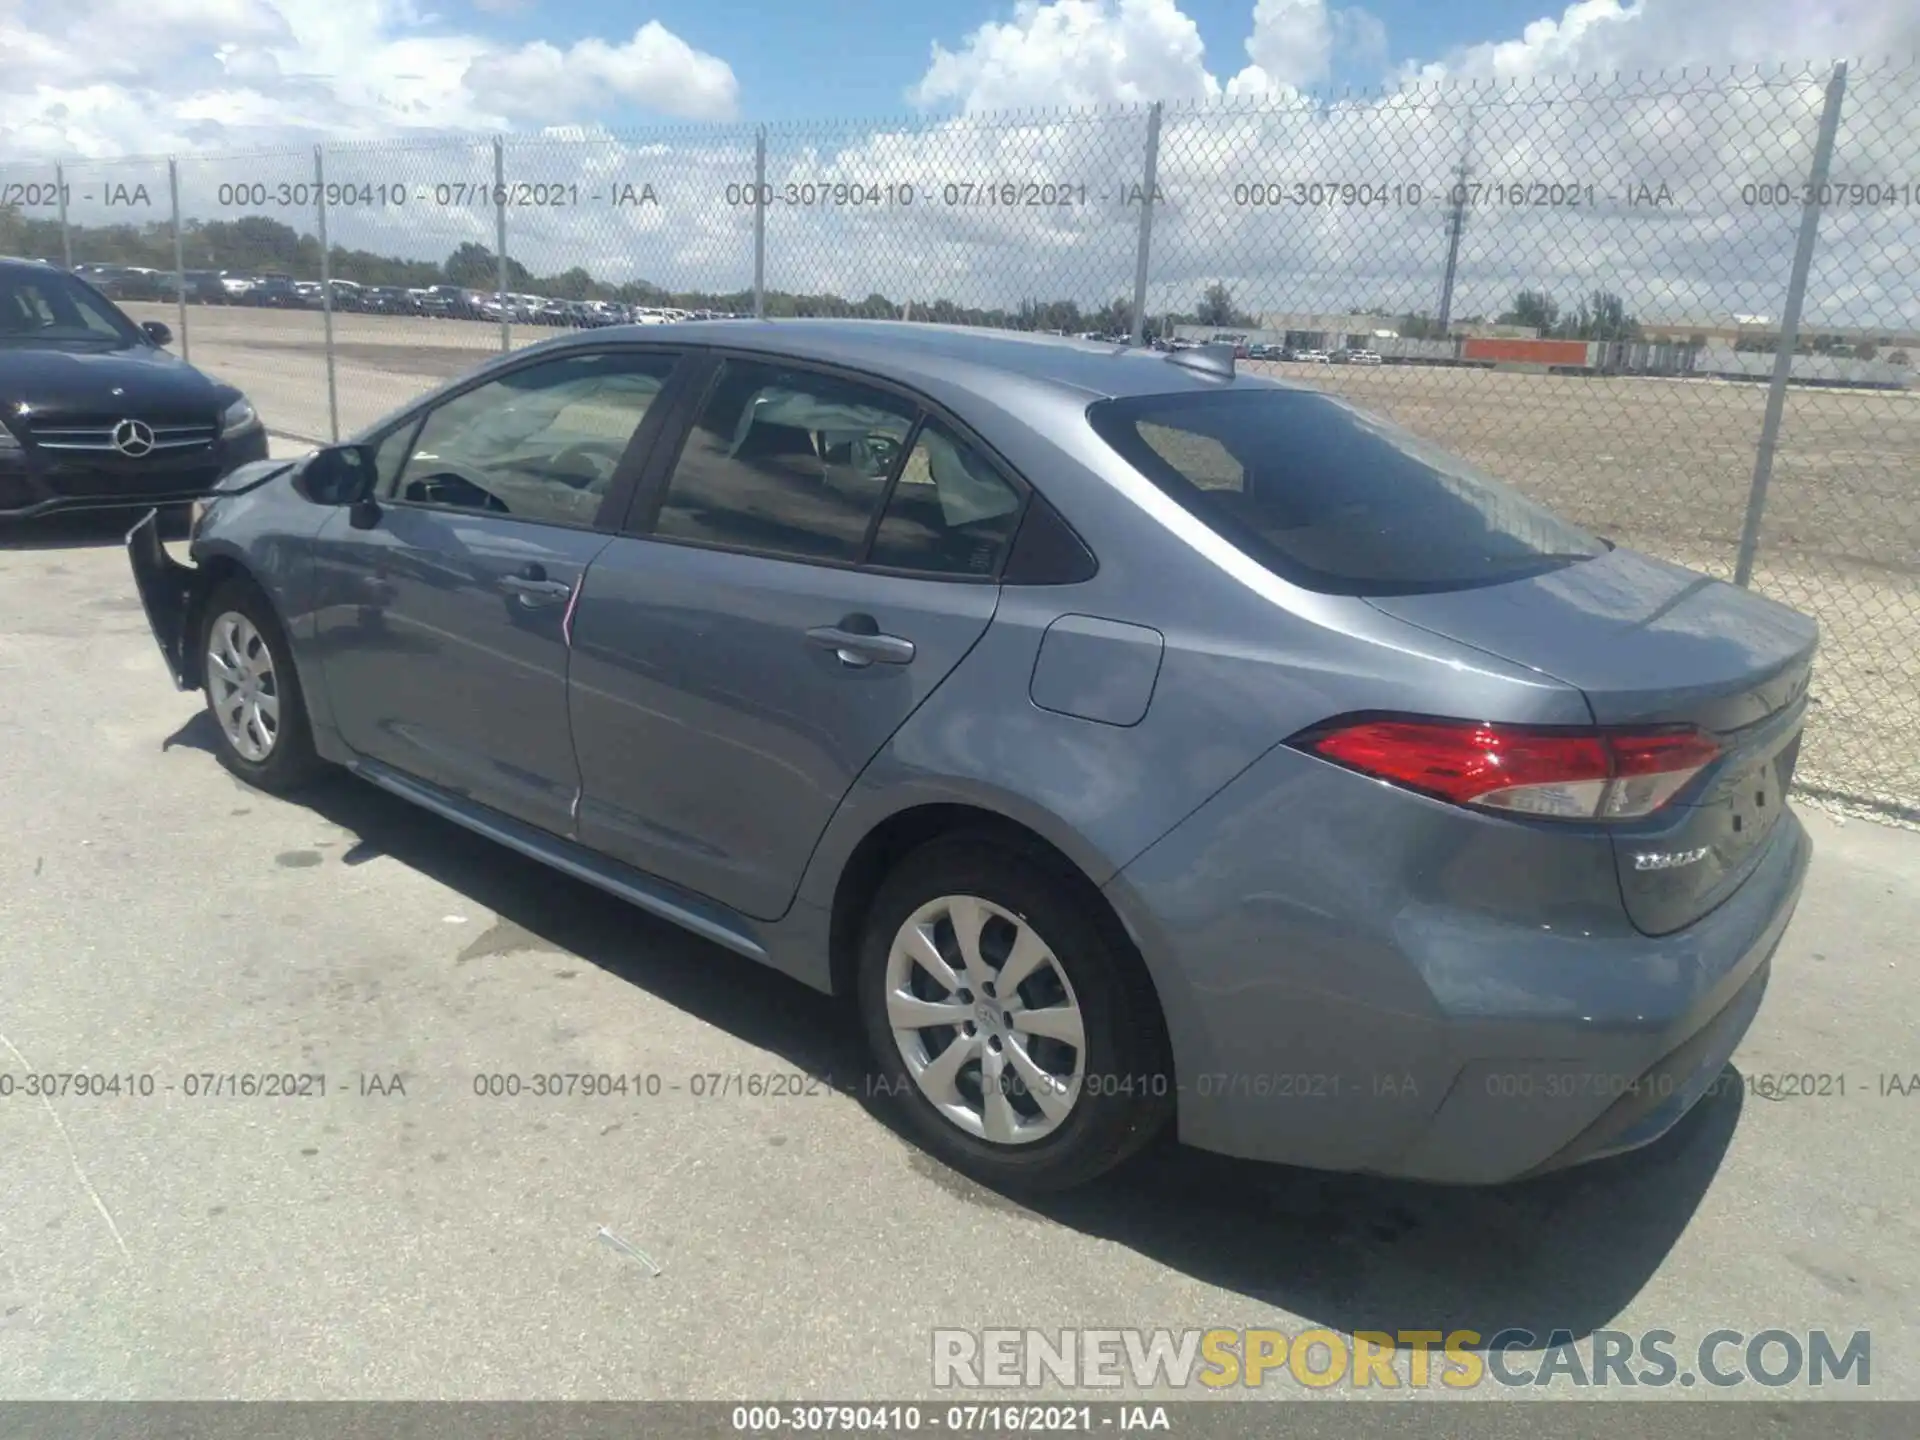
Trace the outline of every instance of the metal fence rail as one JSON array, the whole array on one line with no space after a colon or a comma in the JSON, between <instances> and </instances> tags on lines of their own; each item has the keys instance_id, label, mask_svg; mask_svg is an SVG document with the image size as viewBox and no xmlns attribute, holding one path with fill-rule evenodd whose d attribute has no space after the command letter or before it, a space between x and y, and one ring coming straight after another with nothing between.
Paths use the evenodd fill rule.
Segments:
<instances>
[{"instance_id":1,"label":"metal fence rail","mask_svg":"<svg viewBox=\"0 0 1920 1440\"><path fill-rule=\"evenodd\" d=\"M184 354L245 387L275 430L312 441L350 433L484 356L574 326L689 309L743 315L843 315L1146 338L1229 339L1250 347L1248 364L1355 398L1617 540L1747 584L1817 615L1826 634L1800 781L1810 794L1913 822L1920 813L1920 329L1920 66L1888 65L1411 87L1375 95L870 122L422 139L269 152L0 164L0 251L79 267L142 316L172 323Z\"/></svg>"}]
</instances>

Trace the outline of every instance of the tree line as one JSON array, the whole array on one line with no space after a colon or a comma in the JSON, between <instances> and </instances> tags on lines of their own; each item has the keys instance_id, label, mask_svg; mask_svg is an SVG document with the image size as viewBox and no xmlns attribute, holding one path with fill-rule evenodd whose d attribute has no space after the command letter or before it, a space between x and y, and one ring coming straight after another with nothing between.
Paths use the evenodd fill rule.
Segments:
<instances>
[{"instance_id":1,"label":"tree line","mask_svg":"<svg viewBox=\"0 0 1920 1440\"><path fill-rule=\"evenodd\" d=\"M771 317L909 318L925 322L1078 333L1124 334L1132 330L1132 302L1124 295L1090 308L1070 299L1025 299L1011 306L976 307L945 298L895 300L876 292L862 298L769 290L764 299ZM283 274L302 281L321 278L321 248L318 238L265 215L183 223L180 246L186 269ZM328 248L328 274L360 285L420 288L445 284L489 292L499 285L498 256L486 246L472 241L460 244L442 261L412 259L338 246ZM542 276L509 255L506 289L564 300L605 300L645 306L748 311L754 302L750 288L723 292L671 289L643 279L615 282L599 279L580 266ZM1601 340L1638 338L1641 329L1617 295L1598 290L1564 316L1551 294L1523 289L1498 323L1533 326L1545 335ZM67 226L67 240L77 263L122 265L172 272L176 260L172 224L154 223ZM1260 320L1237 304L1229 286L1219 281L1208 286L1191 311L1172 310L1147 316L1147 333L1160 334L1179 324L1242 331L1258 328ZM65 249L59 220L34 218L14 207L0 207L0 254L59 261ZM1361 310L1405 338L1442 338L1442 329L1429 313ZM1457 325L1484 323L1479 314L1458 318Z\"/></svg>"},{"instance_id":2,"label":"tree line","mask_svg":"<svg viewBox=\"0 0 1920 1440\"><path fill-rule=\"evenodd\" d=\"M1543 337L1607 342L1639 340L1642 336L1641 326L1629 312L1623 299L1610 291L1596 290L1580 300L1574 310L1563 313L1557 300L1546 290L1523 289L1517 294L1511 307L1497 317L1497 323L1536 329Z\"/></svg>"}]
</instances>

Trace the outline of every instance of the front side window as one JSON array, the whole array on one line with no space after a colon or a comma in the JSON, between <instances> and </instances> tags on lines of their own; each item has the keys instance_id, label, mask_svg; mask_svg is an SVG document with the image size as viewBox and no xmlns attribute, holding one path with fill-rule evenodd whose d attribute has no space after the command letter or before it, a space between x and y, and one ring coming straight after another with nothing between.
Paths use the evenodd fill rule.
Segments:
<instances>
[{"instance_id":1,"label":"front side window","mask_svg":"<svg viewBox=\"0 0 1920 1440\"><path fill-rule=\"evenodd\" d=\"M660 537L793 558L850 563L859 559L917 414L916 406L875 387L763 362L724 361L675 467L652 530Z\"/></svg>"},{"instance_id":2,"label":"front side window","mask_svg":"<svg viewBox=\"0 0 1920 1440\"><path fill-rule=\"evenodd\" d=\"M1326 593L1381 596L1465 588L1525 578L1605 553L1607 542L1573 525L1446 452L1332 397L1310 391L1252 387L1097 402L1087 412L1092 427L1133 467L1243 552L1294 584Z\"/></svg>"},{"instance_id":3,"label":"front side window","mask_svg":"<svg viewBox=\"0 0 1920 1440\"><path fill-rule=\"evenodd\" d=\"M374 458L375 480L375 493L383 498L391 498L396 492L401 469L412 452L412 443L422 423L418 415L409 418L377 444Z\"/></svg>"},{"instance_id":4,"label":"front side window","mask_svg":"<svg viewBox=\"0 0 1920 1440\"><path fill-rule=\"evenodd\" d=\"M403 463L390 470L389 441L383 445L378 471L390 497L400 502L470 509L549 523L592 525L633 435L674 369L676 357L610 352L566 356L522 369L453 397L428 414Z\"/></svg>"}]
</instances>

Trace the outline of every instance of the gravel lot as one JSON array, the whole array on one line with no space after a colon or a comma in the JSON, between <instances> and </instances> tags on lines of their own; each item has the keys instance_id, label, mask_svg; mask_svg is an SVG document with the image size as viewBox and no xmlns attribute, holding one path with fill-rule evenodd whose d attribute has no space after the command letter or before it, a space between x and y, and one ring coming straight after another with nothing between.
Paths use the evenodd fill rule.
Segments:
<instances>
[{"instance_id":1,"label":"gravel lot","mask_svg":"<svg viewBox=\"0 0 1920 1440\"><path fill-rule=\"evenodd\" d=\"M215 764L197 698L172 691L135 599L114 523L66 521L0 536L0 936L0 1075L69 1072L155 1077L151 1096L0 1098L0 1396L12 1398L629 1398L929 1396L932 1327L1110 1325L1378 1329L1671 1329L1687 1347L1715 1328L1872 1331L1872 1396L1919 1399L1920 1229L1910 1199L1920 1097L1882 1094L1881 1075L1917 1073L1913 936L1920 931L1920 835L1812 816L1819 856L1767 1000L1726 1090L1653 1151L1520 1188L1452 1192L1228 1163L1173 1147L1091 1193L1028 1209L953 1176L906 1145L864 1085L853 1023L827 1000L343 777L293 805L244 789ZM562 1071L660 1075L659 1098L479 1099L475 1076ZM324 1073L326 1098L188 1097L186 1075ZM827 1078L797 1098L693 1097L692 1076L802 1073ZM1845 1075L1846 1097L1765 1099L1766 1077L1788 1072ZM600 1239L603 1226L645 1254L661 1273ZM1787 1398L1749 1385L1717 1396Z\"/></svg>"},{"instance_id":2,"label":"gravel lot","mask_svg":"<svg viewBox=\"0 0 1920 1440\"><path fill-rule=\"evenodd\" d=\"M1816 616L1824 629L1823 653L1814 693L1818 710L1801 759L1801 784L1829 800L1862 801L1920 823L1920 392L1856 392L1803 388L1789 393L1755 578L1756 588ZM1765 401L1765 386L1732 382L1566 377L1424 367L1263 365L1258 368L1339 392L1472 460L1537 499L1619 541L1725 577L1733 571ZM195 307L188 310L192 359L248 390L270 425L285 434L318 441L331 434L324 360L324 318L317 313ZM420 392L499 353L499 328L471 322L344 314L335 317L337 405L342 436L371 423ZM178 322L172 307L132 305L138 317ZM552 337L552 329L515 327L515 346Z\"/></svg>"}]
</instances>

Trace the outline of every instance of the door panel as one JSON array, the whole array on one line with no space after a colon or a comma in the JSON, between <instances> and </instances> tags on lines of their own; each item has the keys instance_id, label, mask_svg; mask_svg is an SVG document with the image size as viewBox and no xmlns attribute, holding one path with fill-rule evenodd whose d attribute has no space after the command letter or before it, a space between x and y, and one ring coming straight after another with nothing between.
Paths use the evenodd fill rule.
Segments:
<instances>
[{"instance_id":1,"label":"door panel","mask_svg":"<svg viewBox=\"0 0 1920 1440\"><path fill-rule=\"evenodd\" d=\"M331 517L315 546L321 664L341 735L353 750L558 834L570 834L579 780L567 723L567 624L585 568L609 540L606 513L621 514L673 407L679 356L651 349L582 347L528 360L445 396L393 428L378 448L379 514L370 528L356 529L345 510Z\"/></svg>"},{"instance_id":2,"label":"door panel","mask_svg":"<svg viewBox=\"0 0 1920 1440\"><path fill-rule=\"evenodd\" d=\"M762 920L784 914L820 833L859 772L983 634L998 601L996 585L885 575L623 537L597 558L576 606L570 691L572 726L583 778L577 837L592 847Z\"/></svg>"},{"instance_id":3,"label":"door panel","mask_svg":"<svg viewBox=\"0 0 1920 1440\"><path fill-rule=\"evenodd\" d=\"M388 505L372 530L354 530L344 510L327 522L316 543L319 645L329 696L342 736L354 750L561 835L569 832L578 776L567 718L567 601L589 563L609 542L609 536L493 515Z\"/></svg>"}]
</instances>

